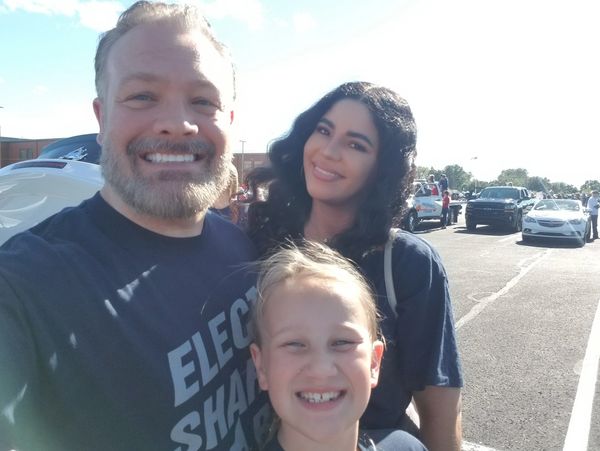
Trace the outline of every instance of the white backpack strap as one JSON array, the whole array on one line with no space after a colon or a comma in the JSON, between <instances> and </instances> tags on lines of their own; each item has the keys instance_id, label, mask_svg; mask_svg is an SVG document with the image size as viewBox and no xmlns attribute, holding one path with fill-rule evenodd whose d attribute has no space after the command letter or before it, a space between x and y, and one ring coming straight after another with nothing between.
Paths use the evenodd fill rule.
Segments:
<instances>
[{"instance_id":1,"label":"white backpack strap","mask_svg":"<svg viewBox=\"0 0 600 451\"><path fill-rule=\"evenodd\" d=\"M389 237L384 249L384 274L387 300L389 305L394 313L396 315L396 309L397 301L393 282L392 259L393 242L399 229L393 228L390 230Z\"/></svg>"}]
</instances>

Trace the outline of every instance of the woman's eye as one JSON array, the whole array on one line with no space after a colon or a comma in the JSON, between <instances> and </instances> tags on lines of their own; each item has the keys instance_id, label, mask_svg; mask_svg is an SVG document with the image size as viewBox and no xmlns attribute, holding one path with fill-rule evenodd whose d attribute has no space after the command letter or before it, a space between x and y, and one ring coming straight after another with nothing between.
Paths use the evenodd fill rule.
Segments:
<instances>
[{"instance_id":1,"label":"woman's eye","mask_svg":"<svg viewBox=\"0 0 600 451\"><path fill-rule=\"evenodd\" d=\"M330 136L330 130L325 127L321 126L317 126L315 131L320 134L328 136L329 134Z\"/></svg>"},{"instance_id":2,"label":"woman's eye","mask_svg":"<svg viewBox=\"0 0 600 451\"><path fill-rule=\"evenodd\" d=\"M363 144L355 142L351 142L350 145L350 147L357 150L361 152L367 152L367 148Z\"/></svg>"}]
</instances>

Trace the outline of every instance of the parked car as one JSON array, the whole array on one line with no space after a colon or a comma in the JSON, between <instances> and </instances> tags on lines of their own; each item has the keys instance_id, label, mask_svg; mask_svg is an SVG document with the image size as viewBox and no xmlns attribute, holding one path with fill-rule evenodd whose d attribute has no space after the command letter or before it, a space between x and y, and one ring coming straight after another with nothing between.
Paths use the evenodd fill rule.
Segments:
<instances>
[{"instance_id":1,"label":"parked car","mask_svg":"<svg viewBox=\"0 0 600 451\"><path fill-rule=\"evenodd\" d=\"M531 211L523 217L522 241L527 242L537 238L566 240L564 239L574 240L582 246L585 245L586 239L590 232L591 222L588 211L584 208L579 200L563 199L546 199L538 201Z\"/></svg>"},{"instance_id":2,"label":"parked car","mask_svg":"<svg viewBox=\"0 0 600 451\"><path fill-rule=\"evenodd\" d=\"M66 207L78 205L82 201L94 195L102 186L104 182L98 165L100 148L96 142L96 134L89 134L62 139L44 148L38 158L8 165L0 170L0 245L17 233L24 231Z\"/></svg>"},{"instance_id":3,"label":"parked car","mask_svg":"<svg viewBox=\"0 0 600 451\"><path fill-rule=\"evenodd\" d=\"M515 232L521 231L523 216L528 213L537 200L531 196L526 188L522 187L504 186L492 186L484 188L476 198L468 201L465 216L467 229L471 231L475 230L478 224L484 224L503 227L506 227Z\"/></svg>"},{"instance_id":4,"label":"parked car","mask_svg":"<svg viewBox=\"0 0 600 451\"><path fill-rule=\"evenodd\" d=\"M426 182L425 180L418 180L413 183L413 194L407 199L407 207L402 226L406 230L412 233L421 221L430 220L442 221L442 195L440 187L437 183ZM451 200L449 206L449 221L453 223L457 223L464 201L458 200ZM431 194L436 190L440 194Z\"/></svg>"},{"instance_id":5,"label":"parked car","mask_svg":"<svg viewBox=\"0 0 600 451\"><path fill-rule=\"evenodd\" d=\"M58 158L85 162L97 164L99 163L101 149L100 145L96 142L97 132L90 134L84 134L61 139L43 148L40 153L38 159L53 159Z\"/></svg>"}]
</instances>

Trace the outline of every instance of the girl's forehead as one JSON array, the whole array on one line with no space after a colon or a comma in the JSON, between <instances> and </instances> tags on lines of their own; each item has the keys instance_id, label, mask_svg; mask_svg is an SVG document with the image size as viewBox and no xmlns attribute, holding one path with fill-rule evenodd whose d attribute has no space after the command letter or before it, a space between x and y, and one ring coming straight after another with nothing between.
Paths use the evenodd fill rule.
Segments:
<instances>
[{"instance_id":1,"label":"girl's forehead","mask_svg":"<svg viewBox=\"0 0 600 451\"><path fill-rule=\"evenodd\" d=\"M278 298L285 298L290 302L302 304L308 306L306 300L311 299L310 305L315 306L326 303L331 304L336 304L343 309L354 313L358 315L362 318L366 317L365 307L362 299L365 295L363 287L354 278L350 277L345 278L312 274L301 274L288 278L277 286L273 292L271 297ZM271 300L277 303L277 298Z\"/></svg>"}]
</instances>

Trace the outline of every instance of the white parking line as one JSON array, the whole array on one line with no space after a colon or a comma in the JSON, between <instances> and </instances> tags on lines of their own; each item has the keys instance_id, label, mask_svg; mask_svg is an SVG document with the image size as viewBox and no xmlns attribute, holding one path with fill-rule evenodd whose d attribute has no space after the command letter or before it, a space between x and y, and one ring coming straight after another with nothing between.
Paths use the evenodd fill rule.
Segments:
<instances>
[{"instance_id":1,"label":"white parking line","mask_svg":"<svg viewBox=\"0 0 600 451\"><path fill-rule=\"evenodd\" d=\"M591 330L582 367L575 399L567 433L564 444L563 451L583 451L587 450L593 406L594 397L596 389L598 366L600 359L600 300L599 300Z\"/></svg>"},{"instance_id":2,"label":"white parking line","mask_svg":"<svg viewBox=\"0 0 600 451\"><path fill-rule=\"evenodd\" d=\"M518 241L518 237L515 236L515 234L511 234L513 235L510 235L497 241L499 243L501 243L511 241Z\"/></svg>"},{"instance_id":3,"label":"white parking line","mask_svg":"<svg viewBox=\"0 0 600 451\"><path fill-rule=\"evenodd\" d=\"M472 443L463 441L461 449L463 451L498 451L496 449L477 444Z\"/></svg>"},{"instance_id":4,"label":"white parking line","mask_svg":"<svg viewBox=\"0 0 600 451\"><path fill-rule=\"evenodd\" d=\"M536 255L528 266L522 267L519 273L512 279L500 290L482 299L474 306L473 306L469 312L458 320L455 327L458 330L481 313L486 307L500 297L507 293L538 263L552 252L552 249L548 249L543 252ZM527 259L519 262L519 266L522 266Z\"/></svg>"}]
</instances>

